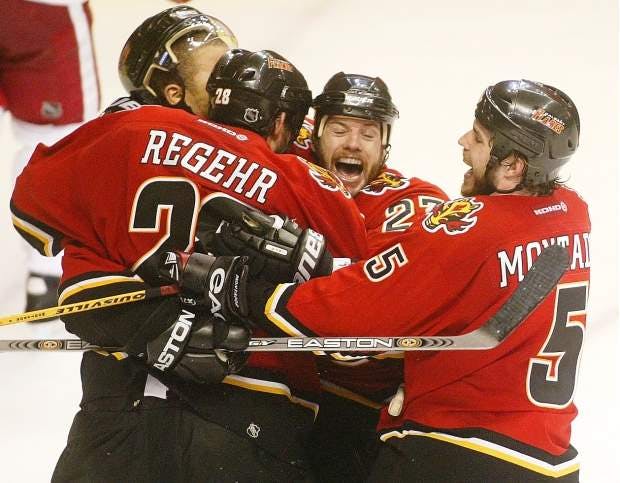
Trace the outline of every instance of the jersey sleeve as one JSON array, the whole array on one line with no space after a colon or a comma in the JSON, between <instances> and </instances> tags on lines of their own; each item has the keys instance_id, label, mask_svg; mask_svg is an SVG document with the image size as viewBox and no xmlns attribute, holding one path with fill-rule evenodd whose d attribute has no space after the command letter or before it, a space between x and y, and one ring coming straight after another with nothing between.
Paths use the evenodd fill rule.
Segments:
<instances>
[{"instance_id":1,"label":"jersey sleeve","mask_svg":"<svg viewBox=\"0 0 620 483\"><path fill-rule=\"evenodd\" d=\"M507 298L515 285L493 292L499 285L498 259L493 249L502 240L494 235L503 221L502 211L486 212L483 223L482 204L473 199L460 199L446 202L427 214L413 219L411 227L404 233L392 235L388 244L373 256L342 269L329 276L311 280L302 285L284 284L267 294L260 319L278 333L294 336L388 336L455 335L478 328Z\"/></svg>"},{"instance_id":2,"label":"jersey sleeve","mask_svg":"<svg viewBox=\"0 0 620 483\"><path fill-rule=\"evenodd\" d=\"M146 343L161 332L173 322L179 311L179 299L175 296L164 296L147 300L141 300L120 305L100 308L61 317L68 331L93 344L101 346L123 347L126 352L136 355L144 351ZM88 248L78 244L68 243L65 248L65 254L63 258L63 275L59 291L59 305L111 297L152 288L142 278L119 265L98 255Z\"/></svg>"},{"instance_id":3,"label":"jersey sleeve","mask_svg":"<svg viewBox=\"0 0 620 483\"><path fill-rule=\"evenodd\" d=\"M281 284L265 298L264 312L261 318L276 333L294 336L404 336L441 334L449 325L453 335L468 326L485 308L483 303L476 308L463 302L477 297L471 278L477 273L479 283L488 276L485 260L478 261L478 270L468 267L467 255L472 253L463 246L461 263L447 262L441 259L442 255L449 260L449 254L434 250L426 244L424 250L420 250L418 245L425 237L423 233L414 240L407 236L394 239L392 245L373 257L342 269L329 276L311 280L302 285ZM450 283L443 283L448 276ZM480 288L484 283L475 286Z\"/></svg>"}]
</instances>

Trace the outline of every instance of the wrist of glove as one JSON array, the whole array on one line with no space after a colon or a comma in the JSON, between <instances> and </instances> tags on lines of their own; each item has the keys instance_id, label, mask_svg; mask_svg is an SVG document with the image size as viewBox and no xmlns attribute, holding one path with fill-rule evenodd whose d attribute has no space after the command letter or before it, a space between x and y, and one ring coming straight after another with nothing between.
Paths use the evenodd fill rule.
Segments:
<instances>
[{"instance_id":1,"label":"wrist of glove","mask_svg":"<svg viewBox=\"0 0 620 483\"><path fill-rule=\"evenodd\" d=\"M233 351L241 351L247 347L251 334L246 327L239 325L231 325L224 321L208 315L202 315L193 307L182 304L179 314L169 327L147 344L146 356L147 364L164 373L173 374L184 380L202 384L220 383L225 376L238 372L242 368L248 356L246 353Z\"/></svg>"},{"instance_id":2,"label":"wrist of glove","mask_svg":"<svg viewBox=\"0 0 620 483\"><path fill-rule=\"evenodd\" d=\"M162 256L160 262L160 276L167 281L175 283L181 288L183 292L191 297L197 297L197 303L202 306L208 308L213 317L223 321L242 323L248 313L246 292L249 269L247 262L247 257L231 256L214 257L208 254L180 252L165 252Z\"/></svg>"},{"instance_id":3,"label":"wrist of glove","mask_svg":"<svg viewBox=\"0 0 620 483\"><path fill-rule=\"evenodd\" d=\"M240 254L248 257L253 276L259 276L274 283L291 282L302 283L312 278L332 274L335 261L326 246L326 240L323 235L309 228L304 230L300 229L297 224L290 219L265 215L259 211L248 208L239 219L232 222L222 221L212 239L212 246L208 248L218 255Z\"/></svg>"}]
</instances>

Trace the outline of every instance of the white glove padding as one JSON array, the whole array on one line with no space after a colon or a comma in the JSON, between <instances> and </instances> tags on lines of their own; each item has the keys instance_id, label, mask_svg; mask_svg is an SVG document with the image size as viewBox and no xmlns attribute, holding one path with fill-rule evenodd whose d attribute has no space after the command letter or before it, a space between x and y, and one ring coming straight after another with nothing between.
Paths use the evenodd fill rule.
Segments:
<instances>
[{"instance_id":1,"label":"white glove padding","mask_svg":"<svg viewBox=\"0 0 620 483\"><path fill-rule=\"evenodd\" d=\"M202 384L209 383L220 383L225 376L240 371L248 357L245 353L228 351L240 351L247 348L251 335L247 328L237 325L230 325L226 322L213 317L200 315L192 308L182 305L178 318L161 334L147 344L147 364L165 373L171 372L184 380Z\"/></svg>"}]
</instances>

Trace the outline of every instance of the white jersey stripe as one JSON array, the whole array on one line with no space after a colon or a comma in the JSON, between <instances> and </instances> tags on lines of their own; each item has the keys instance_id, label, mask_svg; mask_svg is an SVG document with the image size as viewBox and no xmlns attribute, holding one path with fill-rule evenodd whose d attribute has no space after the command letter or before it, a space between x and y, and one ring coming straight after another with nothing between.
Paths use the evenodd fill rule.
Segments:
<instances>
[{"instance_id":1,"label":"white jersey stripe","mask_svg":"<svg viewBox=\"0 0 620 483\"><path fill-rule=\"evenodd\" d=\"M96 66L90 30L87 17L82 4L74 4L67 6L69 14L74 27L78 49L82 94L83 106L82 120L87 121L97 116L99 108L99 93Z\"/></svg>"}]
</instances>

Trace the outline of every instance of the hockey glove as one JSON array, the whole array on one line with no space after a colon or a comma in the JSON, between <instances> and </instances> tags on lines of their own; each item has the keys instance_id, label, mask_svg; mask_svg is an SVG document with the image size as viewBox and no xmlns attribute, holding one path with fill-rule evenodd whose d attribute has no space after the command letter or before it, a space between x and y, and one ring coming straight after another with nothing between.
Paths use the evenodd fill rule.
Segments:
<instances>
[{"instance_id":1,"label":"hockey glove","mask_svg":"<svg viewBox=\"0 0 620 483\"><path fill-rule=\"evenodd\" d=\"M184 380L201 384L219 383L227 375L238 372L243 366L248 357L246 353L228 351L239 351L246 348L251 335L248 329L239 325L231 325L214 317L201 315L192 307L182 304L178 318L156 338L147 343L147 364L160 371L173 374Z\"/></svg>"},{"instance_id":2,"label":"hockey glove","mask_svg":"<svg viewBox=\"0 0 620 483\"><path fill-rule=\"evenodd\" d=\"M334 260L326 246L326 241L323 235L309 228L302 231L293 220L276 216L268 216L257 210L247 209L242 215L239 221L232 222L222 221L213 237L211 250L218 255L245 255L249 257L252 275L261 277L271 282L278 283L292 281L302 283L312 278L331 274L334 267Z\"/></svg>"},{"instance_id":3,"label":"hockey glove","mask_svg":"<svg viewBox=\"0 0 620 483\"><path fill-rule=\"evenodd\" d=\"M247 257L231 256L214 257L208 254L180 252L164 252L160 260L160 276L167 281L175 283L187 294L198 297L199 303L209 308L213 317L223 321L243 323L244 318L248 316L246 289L249 268L247 264Z\"/></svg>"}]
</instances>

